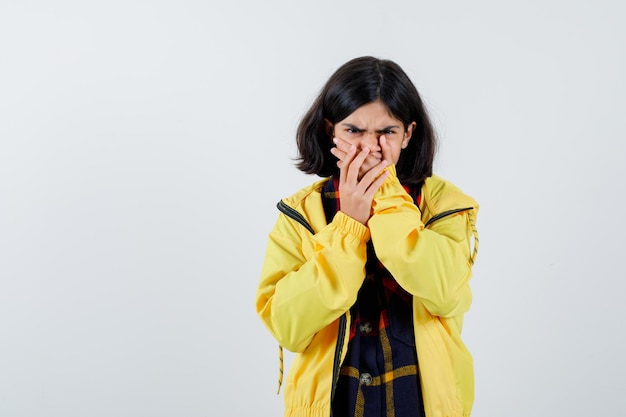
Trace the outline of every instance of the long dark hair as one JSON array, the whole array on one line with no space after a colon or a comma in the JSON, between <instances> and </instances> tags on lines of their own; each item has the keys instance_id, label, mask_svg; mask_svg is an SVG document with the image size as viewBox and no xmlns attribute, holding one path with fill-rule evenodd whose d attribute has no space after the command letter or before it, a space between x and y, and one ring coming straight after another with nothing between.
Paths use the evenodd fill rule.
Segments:
<instances>
[{"instance_id":1,"label":"long dark hair","mask_svg":"<svg viewBox=\"0 0 626 417\"><path fill-rule=\"evenodd\" d=\"M334 146L327 130L325 119L334 124L344 119L360 107L373 101L380 100L387 108L392 115L403 123L405 131L410 123L416 121L416 126L407 147L401 151L396 168L399 179L406 183L419 183L431 175L436 147L436 135L418 91L402 68L393 61L364 56L350 60L339 68L329 79L299 124L296 136L298 152L296 167L306 173L326 177L338 174L339 170L336 164L336 159L329 151Z\"/></svg>"}]
</instances>

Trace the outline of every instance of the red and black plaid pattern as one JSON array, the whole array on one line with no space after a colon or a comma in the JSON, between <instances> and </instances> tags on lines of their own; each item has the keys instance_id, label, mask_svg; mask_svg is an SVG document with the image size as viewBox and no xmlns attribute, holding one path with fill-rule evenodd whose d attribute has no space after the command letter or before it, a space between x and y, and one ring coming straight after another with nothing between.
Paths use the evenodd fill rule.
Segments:
<instances>
[{"instance_id":1,"label":"red and black plaid pattern","mask_svg":"<svg viewBox=\"0 0 626 417\"><path fill-rule=\"evenodd\" d=\"M332 416L337 417L359 416L366 417L394 416L399 417L424 417L423 403L419 379L412 318L412 296L401 287L377 258L371 240L368 244L368 255L366 265L366 277L351 312L352 319L347 355L342 366L332 405ZM323 191L323 202L326 216L329 223L340 208L337 178L327 181ZM419 191L421 187L416 185L404 187L413 198L415 203L419 205Z\"/></svg>"}]
</instances>

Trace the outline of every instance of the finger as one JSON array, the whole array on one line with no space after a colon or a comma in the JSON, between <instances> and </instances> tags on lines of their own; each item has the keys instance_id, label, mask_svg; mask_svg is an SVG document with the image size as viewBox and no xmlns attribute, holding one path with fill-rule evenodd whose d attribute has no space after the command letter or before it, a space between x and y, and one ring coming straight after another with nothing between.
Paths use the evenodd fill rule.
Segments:
<instances>
[{"instance_id":1,"label":"finger","mask_svg":"<svg viewBox=\"0 0 626 417\"><path fill-rule=\"evenodd\" d=\"M373 182L377 177L381 175L384 169L389 165L388 161L384 160L381 160L366 173L363 178L369 181L369 182Z\"/></svg>"},{"instance_id":2,"label":"finger","mask_svg":"<svg viewBox=\"0 0 626 417\"><path fill-rule=\"evenodd\" d=\"M344 160L347 154L350 150L352 145L340 138L334 137L333 142L337 145L333 148L331 148L331 153L341 161ZM338 165L339 167L339 162Z\"/></svg>"},{"instance_id":3,"label":"finger","mask_svg":"<svg viewBox=\"0 0 626 417\"><path fill-rule=\"evenodd\" d=\"M346 183L348 176L349 170L351 163L355 156L356 152L356 146L352 145L346 154L344 158L340 161L341 165L337 164L340 168L340 183Z\"/></svg>"},{"instance_id":4,"label":"finger","mask_svg":"<svg viewBox=\"0 0 626 417\"><path fill-rule=\"evenodd\" d=\"M347 141L339 137L333 137L333 141L336 145L341 146L345 148L349 148L351 144Z\"/></svg>"},{"instance_id":5,"label":"finger","mask_svg":"<svg viewBox=\"0 0 626 417\"><path fill-rule=\"evenodd\" d=\"M382 159L382 153L379 151L375 151L371 149L370 150L370 154L367 159L372 158L380 160Z\"/></svg>"},{"instance_id":6,"label":"finger","mask_svg":"<svg viewBox=\"0 0 626 417\"><path fill-rule=\"evenodd\" d=\"M330 151L333 156L334 156L340 161L342 161L344 159L345 159L347 152L341 150L335 147L333 149L332 147Z\"/></svg>"},{"instance_id":7,"label":"finger","mask_svg":"<svg viewBox=\"0 0 626 417\"><path fill-rule=\"evenodd\" d=\"M331 148L331 152L340 159L343 159L343 156L349 151L351 144L343 139L338 137L334 137L333 142L336 146L335 148ZM376 147L379 149L372 149L370 146L370 156L375 159L382 160L382 154L379 147ZM339 154L335 153L332 149L336 149L340 152ZM370 159L370 157L367 158Z\"/></svg>"},{"instance_id":8,"label":"finger","mask_svg":"<svg viewBox=\"0 0 626 417\"><path fill-rule=\"evenodd\" d=\"M365 187L363 191L364 194L369 196L374 194L383 183L385 179L388 175L388 171L385 171L385 169L389 164L386 160L382 160L381 162L365 174L361 180L361 184Z\"/></svg>"},{"instance_id":9,"label":"finger","mask_svg":"<svg viewBox=\"0 0 626 417\"><path fill-rule=\"evenodd\" d=\"M382 174L377 177L368 188L365 193L364 196L368 198L369 199L373 199L376 193L389 175L389 171L383 171Z\"/></svg>"},{"instance_id":10,"label":"finger","mask_svg":"<svg viewBox=\"0 0 626 417\"><path fill-rule=\"evenodd\" d=\"M382 153L382 159L387 161L389 164L393 163L392 159L391 150L386 138L384 135L381 135L379 142L381 147Z\"/></svg>"},{"instance_id":11,"label":"finger","mask_svg":"<svg viewBox=\"0 0 626 417\"><path fill-rule=\"evenodd\" d=\"M365 192L365 189L369 188L371 184L375 182L378 177L383 174L384 169L390 164L386 160L382 160L363 175L360 182L362 183L364 187L363 192Z\"/></svg>"},{"instance_id":12,"label":"finger","mask_svg":"<svg viewBox=\"0 0 626 417\"><path fill-rule=\"evenodd\" d=\"M347 141L343 139L338 137L334 137L333 139L333 143L335 144L337 148L347 153L352 145L352 144Z\"/></svg>"},{"instance_id":13,"label":"finger","mask_svg":"<svg viewBox=\"0 0 626 417\"><path fill-rule=\"evenodd\" d=\"M382 160L382 156L383 155L378 152L374 153L370 150L370 152L366 159L366 163L370 164L371 168L372 167L377 164Z\"/></svg>"},{"instance_id":14,"label":"finger","mask_svg":"<svg viewBox=\"0 0 626 417\"><path fill-rule=\"evenodd\" d=\"M357 184L359 180L360 175L359 174L361 168L370 151L369 148L366 147L356 154L352 160L349 164L347 177L345 178L353 184ZM345 160L344 163L348 164Z\"/></svg>"},{"instance_id":15,"label":"finger","mask_svg":"<svg viewBox=\"0 0 626 417\"><path fill-rule=\"evenodd\" d=\"M381 158L371 154L371 150L370 153L367 157L362 165L361 164L360 172L359 176L361 177L365 175L368 171L380 163L382 159Z\"/></svg>"}]
</instances>

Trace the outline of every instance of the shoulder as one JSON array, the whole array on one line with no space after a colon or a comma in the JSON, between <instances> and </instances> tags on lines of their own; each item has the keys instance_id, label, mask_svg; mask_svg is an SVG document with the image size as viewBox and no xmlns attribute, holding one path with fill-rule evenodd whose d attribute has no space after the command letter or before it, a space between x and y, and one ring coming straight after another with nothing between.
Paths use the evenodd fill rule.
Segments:
<instances>
[{"instance_id":1,"label":"shoulder","mask_svg":"<svg viewBox=\"0 0 626 417\"><path fill-rule=\"evenodd\" d=\"M327 179L322 179L302 188L290 196L282 199L284 203L297 210L304 205L306 205L308 200L313 199L321 198L321 193L325 183L329 180Z\"/></svg>"},{"instance_id":2,"label":"shoulder","mask_svg":"<svg viewBox=\"0 0 626 417\"><path fill-rule=\"evenodd\" d=\"M478 204L475 199L465 193L458 187L451 182L436 175L433 175L425 180L422 191L425 204L428 205L432 212L439 213L448 210L454 210L462 208L467 208L478 209Z\"/></svg>"},{"instance_id":3,"label":"shoulder","mask_svg":"<svg viewBox=\"0 0 626 417\"><path fill-rule=\"evenodd\" d=\"M282 199L283 203L299 213L311 225L316 232L326 225L326 220L322 200L322 191L324 186L328 180L328 177L317 181L299 190L290 196Z\"/></svg>"}]
</instances>

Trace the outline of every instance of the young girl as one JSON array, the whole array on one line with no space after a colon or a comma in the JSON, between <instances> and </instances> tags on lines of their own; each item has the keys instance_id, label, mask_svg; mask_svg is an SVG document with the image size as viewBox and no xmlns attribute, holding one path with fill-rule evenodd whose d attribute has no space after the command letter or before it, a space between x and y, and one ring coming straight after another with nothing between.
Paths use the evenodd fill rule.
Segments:
<instances>
[{"instance_id":1,"label":"young girl","mask_svg":"<svg viewBox=\"0 0 626 417\"><path fill-rule=\"evenodd\" d=\"M392 61L361 56L346 63L333 74L301 122L296 135L299 154L298 169L324 178L278 203L280 214L270 235L256 299L257 313L282 348L296 352L285 386L285 416L302 417L354 416L441 417L470 416L473 400L473 361L460 337L464 314L471 305L470 279L478 242L475 224L478 203L450 183L432 174L435 145L435 134L417 90L403 70Z\"/></svg>"}]
</instances>

